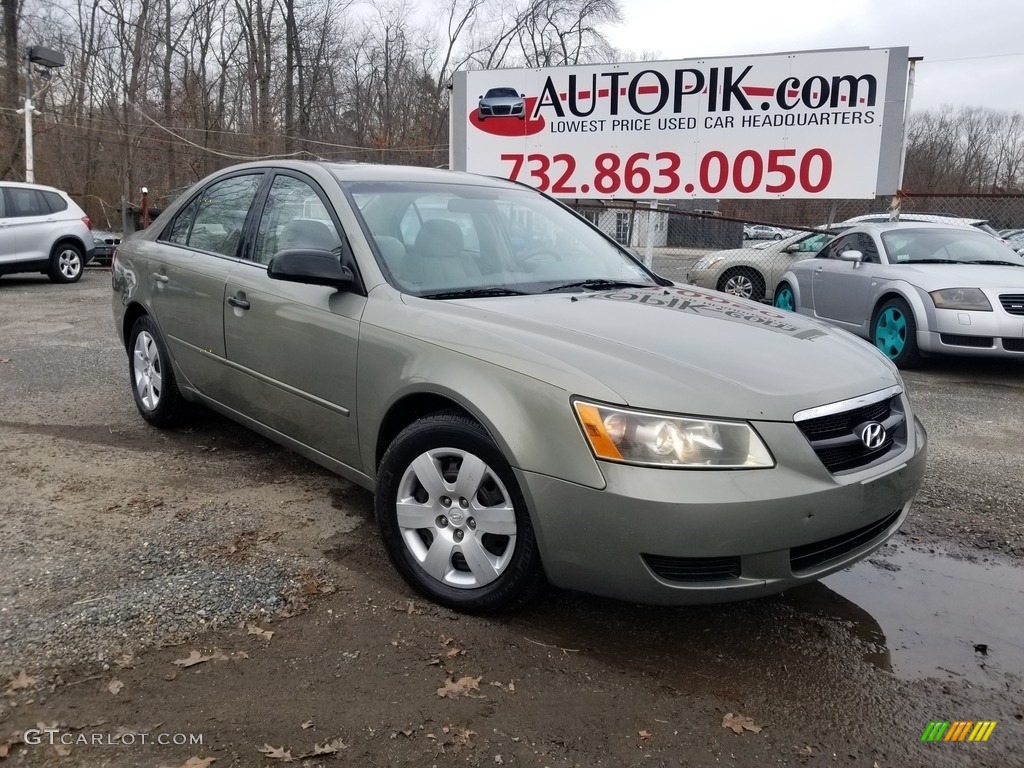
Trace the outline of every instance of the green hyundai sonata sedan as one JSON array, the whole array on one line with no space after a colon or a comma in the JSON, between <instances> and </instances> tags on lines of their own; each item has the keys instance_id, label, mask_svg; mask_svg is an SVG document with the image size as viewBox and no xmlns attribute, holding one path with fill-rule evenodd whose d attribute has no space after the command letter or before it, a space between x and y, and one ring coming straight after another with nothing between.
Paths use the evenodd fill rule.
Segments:
<instances>
[{"instance_id":1,"label":"green hyundai sonata sedan","mask_svg":"<svg viewBox=\"0 0 1024 768\"><path fill-rule=\"evenodd\" d=\"M141 416L155 427L172 428L194 404L205 405L374 491L380 533L395 566L412 587L438 603L473 613L519 607L545 583L631 601L670 605L736 600L778 592L846 567L880 547L904 522L925 468L926 434L911 410L897 369L868 343L812 320L716 292L676 285L651 273L606 235L560 204L529 188L495 179L433 169L279 161L233 166L203 180L118 249L112 271L114 320L127 352L132 391Z\"/></svg>"}]
</instances>

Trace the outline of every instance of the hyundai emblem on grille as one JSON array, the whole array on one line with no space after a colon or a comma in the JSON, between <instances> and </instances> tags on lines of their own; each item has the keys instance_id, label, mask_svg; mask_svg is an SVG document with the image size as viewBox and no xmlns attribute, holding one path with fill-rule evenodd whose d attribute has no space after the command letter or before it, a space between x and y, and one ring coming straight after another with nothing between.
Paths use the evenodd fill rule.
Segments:
<instances>
[{"instance_id":1,"label":"hyundai emblem on grille","mask_svg":"<svg viewBox=\"0 0 1024 768\"><path fill-rule=\"evenodd\" d=\"M882 446L886 438L886 434L883 425L877 422L869 422L859 429L859 436L865 447L871 450L876 450Z\"/></svg>"}]
</instances>

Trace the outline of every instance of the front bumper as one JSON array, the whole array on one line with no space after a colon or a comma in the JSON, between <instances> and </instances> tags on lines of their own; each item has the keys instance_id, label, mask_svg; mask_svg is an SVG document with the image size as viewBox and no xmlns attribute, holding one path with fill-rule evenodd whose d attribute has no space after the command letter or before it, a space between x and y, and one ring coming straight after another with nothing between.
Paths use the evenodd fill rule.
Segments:
<instances>
[{"instance_id":1,"label":"front bumper","mask_svg":"<svg viewBox=\"0 0 1024 768\"><path fill-rule=\"evenodd\" d=\"M592 489L540 474L518 471L519 481L530 504L547 577L556 586L635 602L670 605L725 602L775 593L822 577L866 557L893 536L905 520L925 470L927 435L917 419L905 452L880 467L839 476L829 474L810 450L794 442L790 451L778 449L779 440L768 440L780 464L772 470L670 470L601 463L607 482L605 489ZM791 436L795 425L757 424L765 438Z\"/></svg>"},{"instance_id":2,"label":"front bumper","mask_svg":"<svg viewBox=\"0 0 1024 768\"><path fill-rule=\"evenodd\" d=\"M918 346L923 351L937 354L1004 357L1024 357L1024 316L1007 314L998 304L992 312L963 311L934 309L934 319L929 318L932 327L918 330Z\"/></svg>"}]
</instances>

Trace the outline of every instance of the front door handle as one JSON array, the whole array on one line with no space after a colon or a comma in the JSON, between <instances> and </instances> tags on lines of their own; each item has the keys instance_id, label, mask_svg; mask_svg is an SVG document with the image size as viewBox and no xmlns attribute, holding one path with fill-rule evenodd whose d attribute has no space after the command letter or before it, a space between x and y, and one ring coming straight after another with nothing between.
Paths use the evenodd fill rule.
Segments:
<instances>
[{"instance_id":1,"label":"front door handle","mask_svg":"<svg viewBox=\"0 0 1024 768\"><path fill-rule=\"evenodd\" d=\"M251 306L249 302L243 298L240 298L236 296L232 296L227 299L227 303L232 306L244 310L248 310Z\"/></svg>"},{"instance_id":2,"label":"front door handle","mask_svg":"<svg viewBox=\"0 0 1024 768\"><path fill-rule=\"evenodd\" d=\"M159 283L163 283L165 284L169 282L169 278L167 275L155 273L151 276Z\"/></svg>"}]
</instances>

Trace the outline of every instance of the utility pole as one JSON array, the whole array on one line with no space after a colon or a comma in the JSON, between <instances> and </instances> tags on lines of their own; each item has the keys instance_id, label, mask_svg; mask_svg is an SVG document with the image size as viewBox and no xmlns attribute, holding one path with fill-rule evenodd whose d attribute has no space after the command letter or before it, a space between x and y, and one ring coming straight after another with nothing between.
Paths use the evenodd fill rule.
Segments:
<instances>
[{"instance_id":1,"label":"utility pole","mask_svg":"<svg viewBox=\"0 0 1024 768\"><path fill-rule=\"evenodd\" d=\"M65 66L65 57L63 53L40 46L31 46L26 49L26 76L24 108L17 110L19 114L23 113L25 121L25 147L26 181L30 183L34 182L34 169L32 115L35 110L32 99L32 84L33 64L39 65L41 74L48 80L51 68Z\"/></svg>"}]
</instances>

